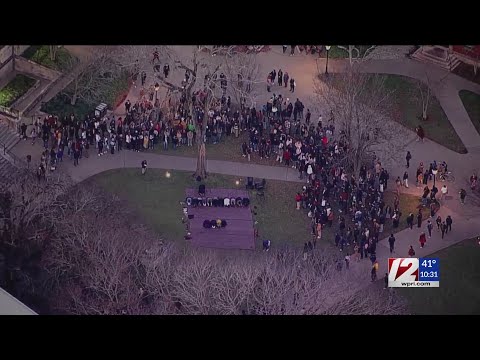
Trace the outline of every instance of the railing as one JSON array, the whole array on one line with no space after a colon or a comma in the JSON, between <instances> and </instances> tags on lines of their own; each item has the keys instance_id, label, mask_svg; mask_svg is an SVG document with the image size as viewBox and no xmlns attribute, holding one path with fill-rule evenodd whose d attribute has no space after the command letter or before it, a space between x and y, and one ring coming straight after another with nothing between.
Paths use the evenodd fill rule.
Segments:
<instances>
[{"instance_id":1,"label":"railing","mask_svg":"<svg viewBox=\"0 0 480 360\"><path fill-rule=\"evenodd\" d=\"M0 113L2 113L15 118L18 119L19 117L19 111L15 110L12 108L7 107L3 106L0 106Z\"/></svg>"},{"instance_id":2,"label":"railing","mask_svg":"<svg viewBox=\"0 0 480 360\"><path fill-rule=\"evenodd\" d=\"M26 160L24 160L17 156L7 149L6 145L0 143L0 145L3 149L3 153L4 157L11 159L13 163L16 167L23 167L27 168L29 164L28 164Z\"/></svg>"}]
</instances>

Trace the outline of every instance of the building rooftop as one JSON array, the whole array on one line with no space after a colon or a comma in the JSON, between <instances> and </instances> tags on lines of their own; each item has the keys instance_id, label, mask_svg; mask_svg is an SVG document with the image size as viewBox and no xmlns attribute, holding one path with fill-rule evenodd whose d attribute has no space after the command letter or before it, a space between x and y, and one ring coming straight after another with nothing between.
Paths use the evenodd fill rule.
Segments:
<instances>
[{"instance_id":1,"label":"building rooftop","mask_svg":"<svg viewBox=\"0 0 480 360\"><path fill-rule=\"evenodd\" d=\"M14 297L0 287L0 315L39 315L36 313Z\"/></svg>"}]
</instances>

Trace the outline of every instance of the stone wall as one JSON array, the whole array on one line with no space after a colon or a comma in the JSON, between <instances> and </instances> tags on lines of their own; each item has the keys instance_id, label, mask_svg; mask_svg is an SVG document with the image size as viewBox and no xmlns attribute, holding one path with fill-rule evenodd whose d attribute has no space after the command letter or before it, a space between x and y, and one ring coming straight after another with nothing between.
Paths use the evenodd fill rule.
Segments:
<instances>
[{"instance_id":1,"label":"stone wall","mask_svg":"<svg viewBox=\"0 0 480 360\"><path fill-rule=\"evenodd\" d=\"M15 45L15 55L19 56L23 54L31 45Z\"/></svg>"},{"instance_id":2,"label":"stone wall","mask_svg":"<svg viewBox=\"0 0 480 360\"><path fill-rule=\"evenodd\" d=\"M38 64L32 61L26 59L22 57L17 56L15 59L15 71L22 72L26 74L31 74L37 77L43 78L48 80L53 81L59 77L61 73L57 71Z\"/></svg>"},{"instance_id":3,"label":"stone wall","mask_svg":"<svg viewBox=\"0 0 480 360\"><path fill-rule=\"evenodd\" d=\"M0 88L7 84L4 82L8 82L9 76L9 74L13 72L13 58L12 58L0 68Z\"/></svg>"},{"instance_id":4,"label":"stone wall","mask_svg":"<svg viewBox=\"0 0 480 360\"><path fill-rule=\"evenodd\" d=\"M12 55L12 47L8 45L5 45L4 47L0 49L0 66L8 60Z\"/></svg>"}]
</instances>

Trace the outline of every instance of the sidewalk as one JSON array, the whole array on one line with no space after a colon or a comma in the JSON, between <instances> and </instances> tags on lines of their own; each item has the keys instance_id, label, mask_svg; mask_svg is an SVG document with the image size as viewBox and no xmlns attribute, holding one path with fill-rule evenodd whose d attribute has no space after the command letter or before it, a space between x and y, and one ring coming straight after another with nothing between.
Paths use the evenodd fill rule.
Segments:
<instances>
[{"instance_id":1,"label":"sidewalk","mask_svg":"<svg viewBox=\"0 0 480 360\"><path fill-rule=\"evenodd\" d=\"M410 245L414 247L417 257L426 256L469 238L480 235L480 209L478 208L470 215L461 214L460 210L469 208L467 197L467 205L460 205L456 196L444 202L438 214L444 219L447 215L451 215L453 219L453 231L441 239L441 235L436 229L436 225L431 239L427 239L427 245L421 250L418 241L420 233L426 231L426 219L422 224L421 229L414 226L413 230L407 229L395 234L396 239L394 256L402 257L406 256ZM74 180L78 182L110 169L132 168L140 170L141 160L147 160L149 168L160 169L190 171L194 173L196 166L196 159L184 157L159 155L151 153L140 153L129 151L123 151L114 155L107 154L101 157L95 156L92 150L91 158L81 160L79 167L74 167L72 162L67 160L60 166L65 167ZM207 160L207 168L209 172L242 177L250 176L272 180L299 182L299 188L304 181L299 180L297 171L286 167L266 166L214 160ZM386 268L387 260L390 255L387 237L377 245L377 258L381 267L378 276L381 277ZM362 266L359 271L364 271L366 275L366 280L369 280L370 260L365 260L357 264L352 264L352 267ZM407 193L418 195L421 190L412 186ZM401 220L405 221L406 213ZM340 257L346 254L339 252ZM433 223L435 219L431 219Z\"/></svg>"}]
</instances>

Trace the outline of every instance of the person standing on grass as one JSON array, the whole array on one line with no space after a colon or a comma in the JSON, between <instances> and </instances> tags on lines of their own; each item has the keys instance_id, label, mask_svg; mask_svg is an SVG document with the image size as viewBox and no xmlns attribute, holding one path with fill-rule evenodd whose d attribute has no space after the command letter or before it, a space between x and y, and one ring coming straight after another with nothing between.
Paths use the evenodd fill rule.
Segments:
<instances>
[{"instance_id":1,"label":"person standing on grass","mask_svg":"<svg viewBox=\"0 0 480 360\"><path fill-rule=\"evenodd\" d=\"M410 187L408 185L408 173L406 170L403 175L403 184L405 187L406 188Z\"/></svg>"},{"instance_id":2,"label":"person standing on grass","mask_svg":"<svg viewBox=\"0 0 480 360\"><path fill-rule=\"evenodd\" d=\"M410 151L407 151L406 158L406 168L409 168L410 162L410 161L412 158Z\"/></svg>"},{"instance_id":3,"label":"person standing on grass","mask_svg":"<svg viewBox=\"0 0 480 360\"><path fill-rule=\"evenodd\" d=\"M303 255L303 259L304 261L307 260L308 246L308 244L306 243L304 243Z\"/></svg>"},{"instance_id":4,"label":"person standing on grass","mask_svg":"<svg viewBox=\"0 0 480 360\"><path fill-rule=\"evenodd\" d=\"M427 229L429 236L430 239L432 235L433 225L430 220L428 220L427 225Z\"/></svg>"},{"instance_id":5,"label":"person standing on grass","mask_svg":"<svg viewBox=\"0 0 480 360\"><path fill-rule=\"evenodd\" d=\"M394 251L394 245L396 240L393 234L392 232L388 240L389 244L390 252L391 255Z\"/></svg>"},{"instance_id":6,"label":"person standing on grass","mask_svg":"<svg viewBox=\"0 0 480 360\"><path fill-rule=\"evenodd\" d=\"M397 177L396 182L396 188L397 194L399 197L400 193L400 191L402 184L402 182L400 178L401 177Z\"/></svg>"},{"instance_id":7,"label":"person standing on grass","mask_svg":"<svg viewBox=\"0 0 480 360\"><path fill-rule=\"evenodd\" d=\"M461 204L465 205L463 204L465 204L465 200L466 194L467 194L465 189L462 188L459 193L460 194L460 198Z\"/></svg>"},{"instance_id":8,"label":"person standing on grass","mask_svg":"<svg viewBox=\"0 0 480 360\"><path fill-rule=\"evenodd\" d=\"M300 210L300 207L302 198L301 194L297 192L296 196L295 197L296 205L296 209L299 210Z\"/></svg>"},{"instance_id":9,"label":"person standing on grass","mask_svg":"<svg viewBox=\"0 0 480 360\"><path fill-rule=\"evenodd\" d=\"M453 221L450 215L448 215L445 221L445 222L447 226L446 232L451 232L452 230L452 225Z\"/></svg>"},{"instance_id":10,"label":"person standing on grass","mask_svg":"<svg viewBox=\"0 0 480 360\"><path fill-rule=\"evenodd\" d=\"M347 271L349 269L350 257L349 253L347 252L346 256L345 257L345 261Z\"/></svg>"},{"instance_id":11,"label":"person standing on grass","mask_svg":"<svg viewBox=\"0 0 480 360\"><path fill-rule=\"evenodd\" d=\"M141 163L141 169L142 175L145 175L147 168L147 161L145 160L144 159Z\"/></svg>"},{"instance_id":12,"label":"person standing on grass","mask_svg":"<svg viewBox=\"0 0 480 360\"><path fill-rule=\"evenodd\" d=\"M377 273L379 266L378 262L376 261L375 261L372 266L371 275L371 280L372 282L376 281L377 277Z\"/></svg>"}]
</instances>

